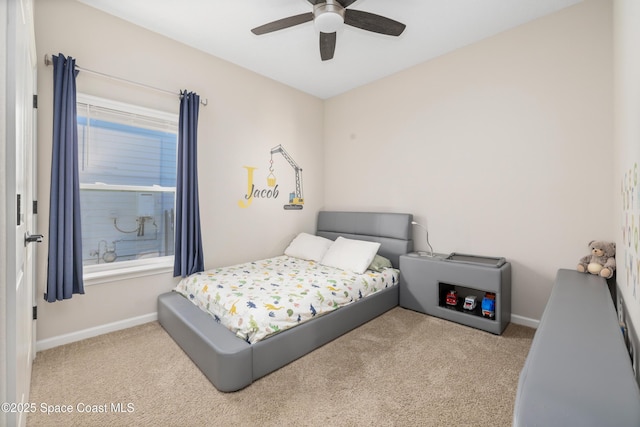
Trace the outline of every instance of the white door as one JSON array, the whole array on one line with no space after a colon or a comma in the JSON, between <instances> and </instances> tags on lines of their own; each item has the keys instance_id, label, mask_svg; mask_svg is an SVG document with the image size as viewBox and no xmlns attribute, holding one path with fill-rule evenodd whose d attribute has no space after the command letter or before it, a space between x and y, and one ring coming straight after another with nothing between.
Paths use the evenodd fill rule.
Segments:
<instances>
[{"instance_id":1,"label":"white door","mask_svg":"<svg viewBox=\"0 0 640 427\"><path fill-rule=\"evenodd\" d=\"M13 245L15 251L7 250L7 270L12 280L7 282L6 315L6 342L7 358L6 381L6 401L15 404L28 403L32 362L35 355L35 323L33 319L35 271L35 244L25 237L36 233L34 211L35 189L35 168L36 127L34 101L36 90L36 59L33 23L33 0L16 0L7 2L6 112L7 164L6 177L7 181L8 217L6 221L8 248ZM26 425L26 412L7 412L7 425Z\"/></svg>"}]
</instances>

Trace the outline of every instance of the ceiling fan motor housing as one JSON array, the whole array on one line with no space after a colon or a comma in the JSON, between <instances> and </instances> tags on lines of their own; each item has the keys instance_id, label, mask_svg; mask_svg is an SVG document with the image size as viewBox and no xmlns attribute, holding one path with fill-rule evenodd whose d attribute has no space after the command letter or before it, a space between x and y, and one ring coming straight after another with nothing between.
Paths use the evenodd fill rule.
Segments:
<instances>
[{"instance_id":1,"label":"ceiling fan motor housing","mask_svg":"<svg viewBox=\"0 0 640 427\"><path fill-rule=\"evenodd\" d=\"M345 8L333 0L328 0L324 3L316 4L313 11L314 19L314 23L318 31L325 33L333 33L340 29L344 23L345 12Z\"/></svg>"}]
</instances>

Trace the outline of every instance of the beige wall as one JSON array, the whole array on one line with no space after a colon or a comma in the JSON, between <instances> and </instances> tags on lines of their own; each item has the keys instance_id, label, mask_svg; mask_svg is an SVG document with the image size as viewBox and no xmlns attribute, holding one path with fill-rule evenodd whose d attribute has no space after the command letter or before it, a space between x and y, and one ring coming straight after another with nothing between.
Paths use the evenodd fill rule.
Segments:
<instances>
[{"instance_id":1,"label":"beige wall","mask_svg":"<svg viewBox=\"0 0 640 427\"><path fill-rule=\"evenodd\" d=\"M319 208L413 212L417 221L429 224L432 245L440 252L461 252L507 257L513 264L513 312L517 321L539 320L558 268L573 269L592 239L614 240L618 211L613 204L614 158L611 142L613 132L612 9L609 0L590 0L324 102L220 60L70 0L36 0L36 36L39 57L39 160L40 228L46 235L50 165L52 69L44 66L42 56L59 52L75 57L80 66L163 88L192 90L209 99L209 106L201 108L199 141L201 196L206 266L211 267L279 254L297 231L312 231ZM170 289L177 282L169 274L86 287L86 295L51 304L41 301L46 267L46 247L40 247L38 341L156 312L155 295ZM239 209L237 202L246 191L246 166L257 166L256 179L266 178L269 148L282 143L304 170L305 209L296 213L282 210L287 191L277 200L255 200L248 209ZM177 113L178 99L81 73L78 79L78 91ZM418 250L426 247L420 229L415 234ZM291 171L281 178L283 185L293 180ZM64 25L55 23L62 15L67 17Z\"/></svg>"},{"instance_id":2,"label":"beige wall","mask_svg":"<svg viewBox=\"0 0 640 427\"><path fill-rule=\"evenodd\" d=\"M579 259L588 253L587 243L593 239L614 240L612 121L612 48L611 3L605 0L588 0L583 3L519 27L327 101L325 108L325 208L330 209L356 209L412 212L418 222L429 224L431 243L437 252L456 252L506 257L513 265L513 313L522 320L541 318L558 267L574 269ZM425 249L423 230L416 229L417 248Z\"/></svg>"},{"instance_id":3,"label":"beige wall","mask_svg":"<svg viewBox=\"0 0 640 427\"><path fill-rule=\"evenodd\" d=\"M78 66L158 87L172 90L189 89L208 99L209 105L201 108L199 119L199 158L200 198L206 268L281 254L289 241L299 231L314 231L317 212L323 204L323 143L322 101L231 64L135 26L72 0L35 0L35 15L37 47L39 58L39 160L40 230L47 234L51 151L52 101L52 67L44 66L44 55L61 53L76 58ZM156 295L172 288L177 281L168 274L85 287L86 294L62 302L48 303L43 301L46 266L46 244L39 250L38 281L39 315L37 336L39 341L141 316L156 313ZM255 199L247 209L241 209L237 203L247 191L247 173L243 166L255 166L256 187L265 188L270 149L281 143L303 169L303 182L306 202L303 211L285 211L282 207L294 185L293 170L281 159L277 176L280 189L279 199ZM76 81L79 92L177 113L180 99L80 72Z\"/></svg>"},{"instance_id":4,"label":"beige wall","mask_svg":"<svg viewBox=\"0 0 640 427\"><path fill-rule=\"evenodd\" d=\"M614 5L615 77L614 81L615 139L615 172L614 189L615 201L614 228L616 232L617 252L617 282L624 298L628 316L638 332L640 326L640 262L640 250L638 246L638 229L640 225L640 187L638 181L640 158L640 64L640 3L636 0L615 0Z\"/></svg>"}]
</instances>

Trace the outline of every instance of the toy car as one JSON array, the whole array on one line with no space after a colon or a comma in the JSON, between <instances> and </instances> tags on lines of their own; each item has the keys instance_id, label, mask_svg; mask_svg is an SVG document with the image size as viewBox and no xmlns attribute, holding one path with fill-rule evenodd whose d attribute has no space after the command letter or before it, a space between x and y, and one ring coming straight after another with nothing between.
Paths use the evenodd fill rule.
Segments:
<instances>
[{"instance_id":1,"label":"toy car","mask_svg":"<svg viewBox=\"0 0 640 427\"><path fill-rule=\"evenodd\" d=\"M477 297L475 296L466 296L464 302L463 309L468 310L472 310L476 308L477 302Z\"/></svg>"},{"instance_id":2,"label":"toy car","mask_svg":"<svg viewBox=\"0 0 640 427\"><path fill-rule=\"evenodd\" d=\"M482 310L482 316L489 318L495 318L495 294L487 292L484 297L481 304Z\"/></svg>"},{"instance_id":3,"label":"toy car","mask_svg":"<svg viewBox=\"0 0 640 427\"><path fill-rule=\"evenodd\" d=\"M454 306L457 305L458 300L457 295L457 291L455 290L450 290L447 294L445 300L446 304Z\"/></svg>"}]
</instances>

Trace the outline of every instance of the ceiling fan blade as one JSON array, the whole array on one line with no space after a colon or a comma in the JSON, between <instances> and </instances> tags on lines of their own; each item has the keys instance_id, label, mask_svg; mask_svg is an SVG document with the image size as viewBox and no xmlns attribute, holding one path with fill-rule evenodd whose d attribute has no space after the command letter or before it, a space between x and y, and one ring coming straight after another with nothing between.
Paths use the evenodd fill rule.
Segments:
<instances>
[{"instance_id":1,"label":"ceiling fan blade","mask_svg":"<svg viewBox=\"0 0 640 427\"><path fill-rule=\"evenodd\" d=\"M307 1L313 5L324 3L327 1L325 0L309 0Z\"/></svg>"},{"instance_id":2,"label":"ceiling fan blade","mask_svg":"<svg viewBox=\"0 0 640 427\"><path fill-rule=\"evenodd\" d=\"M336 43L336 32L332 33L326 33L320 32L320 36L319 41L321 58L323 62L324 61L332 59L334 55Z\"/></svg>"},{"instance_id":3,"label":"ceiling fan blade","mask_svg":"<svg viewBox=\"0 0 640 427\"><path fill-rule=\"evenodd\" d=\"M382 16L367 12L351 9L346 9L344 23L351 26L385 35L398 36L403 32L406 27L406 25L394 20Z\"/></svg>"},{"instance_id":4,"label":"ceiling fan blade","mask_svg":"<svg viewBox=\"0 0 640 427\"><path fill-rule=\"evenodd\" d=\"M308 22L313 21L313 12L309 12L303 14L292 16L271 22L255 28L251 30L255 35L260 35L283 29L287 28L304 23Z\"/></svg>"},{"instance_id":5,"label":"ceiling fan blade","mask_svg":"<svg viewBox=\"0 0 640 427\"><path fill-rule=\"evenodd\" d=\"M357 1L358 0L338 0L336 1L342 5L342 7L346 8Z\"/></svg>"}]
</instances>

